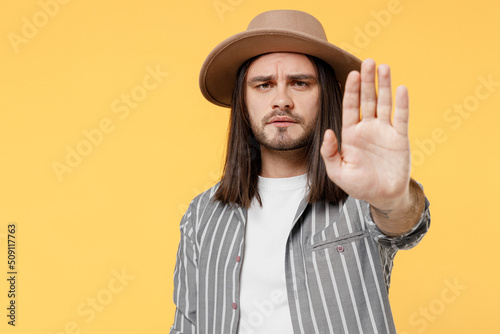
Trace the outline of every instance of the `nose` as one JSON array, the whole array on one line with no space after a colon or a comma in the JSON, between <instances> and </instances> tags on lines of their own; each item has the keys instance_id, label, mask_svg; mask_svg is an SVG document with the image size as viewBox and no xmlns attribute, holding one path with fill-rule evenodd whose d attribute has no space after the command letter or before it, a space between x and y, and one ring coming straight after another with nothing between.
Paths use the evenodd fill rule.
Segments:
<instances>
[{"instance_id":1,"label":"nose","mask_svg":"<svg viewBox=\"0 0 500 334\"><path fill-rule=\"evenodd\" d=\"M276 93L273 99L273 109L281 109L279 110L288 109L293 109L294 105L293 100L288 91L286 85L282 85L276 89Z\"/></svg>"}]
</instances>

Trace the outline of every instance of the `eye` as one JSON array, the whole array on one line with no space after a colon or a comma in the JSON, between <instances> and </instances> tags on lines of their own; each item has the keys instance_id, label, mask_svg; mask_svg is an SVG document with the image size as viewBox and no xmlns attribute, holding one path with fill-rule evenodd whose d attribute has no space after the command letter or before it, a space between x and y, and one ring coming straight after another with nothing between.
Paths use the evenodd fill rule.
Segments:
<instances>
[{"instance_id":1,"label":"eye","mask_svg":"<svg viewBox=\"0 0 500 334\"><path fill-rule=\"evenodd\" d=\"M294 84L299 87L305 87L309 85L307 82L301 81L296 81Z\"/></svg>"},{"instance_id":2,"label":"eye","mask_svg":"<svg viewBox=\"0 0 500 334\"><path fill-rule=\"evenodd\" d=\"M266 90L270 88L271 88L271 84L269 83L263 83L256 86L257 89Z\"/></svg>"}]
</instances>

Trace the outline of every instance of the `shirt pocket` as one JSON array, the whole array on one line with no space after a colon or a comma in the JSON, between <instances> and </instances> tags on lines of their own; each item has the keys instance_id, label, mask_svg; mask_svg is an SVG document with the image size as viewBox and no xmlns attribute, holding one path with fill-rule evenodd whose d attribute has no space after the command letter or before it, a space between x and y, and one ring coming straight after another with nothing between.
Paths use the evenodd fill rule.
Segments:
<instances>
[{"instance_id":1,"label":"shirt pocket","mask_svg":"<svg viewBox=\"0 0 500 334\"><path fill-rule=\"evenodd\" d=\"M370 235L368 230L359 230L361 231L356 231L338 236L328 237L323 240L318 240L312 243L311 248L312 251L318 251L327 248L341 247L342 250L344 245L356 242ZM318 239L320 238L315 238Z\"/></svg>"}]
</instances>

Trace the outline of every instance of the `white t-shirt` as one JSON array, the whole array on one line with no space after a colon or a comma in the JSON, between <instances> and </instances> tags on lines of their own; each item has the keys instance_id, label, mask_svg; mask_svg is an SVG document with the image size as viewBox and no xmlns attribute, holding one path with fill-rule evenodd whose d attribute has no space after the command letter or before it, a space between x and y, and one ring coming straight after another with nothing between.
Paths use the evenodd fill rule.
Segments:
<instances>
[{"instance_id":1,"label":"white t-shirt","mask_svg":"<svg viewBox=\"0 0 500 334\"><path fill-rule=\"evenodd\" d=\"M245 246L240 281L240 311L239 334L271 333L276 334L289 334L293 332L286 291L285 272L285 250L287 241L298 206L306 194L307 174L299 176L287 178L264 178L259 176L259 192L262 202L262 208L255 198L248 212L248 216L245 234Z\"/></svg>"}]
</instances>

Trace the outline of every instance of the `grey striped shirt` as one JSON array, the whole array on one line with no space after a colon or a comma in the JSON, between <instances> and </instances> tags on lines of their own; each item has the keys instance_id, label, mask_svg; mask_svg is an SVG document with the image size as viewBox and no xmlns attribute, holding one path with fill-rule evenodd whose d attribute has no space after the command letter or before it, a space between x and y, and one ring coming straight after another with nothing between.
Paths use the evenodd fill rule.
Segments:
<instances>
[{"instance_id":1,"label":"grey striped shirt","mask_svg":"<svg viewBox=\"0 0 500 334\"><path fill-rule=\"evenodd\" d=\"M307 204L304 200L299 206L288 238L285 262L287 295L295 334L324 333L396 333L389 303L388 295L393 259L398 250L412 248L421 240L429 228L430 218L428 201L417 225L405 235L393 238L385 236L376 226L371 217L368 203L349 197L346 201L338 204L324 203ZM230 206L211 200L216 188L214 187L196 197L191 203L180 224L181 236L174 275L174 301L176 305L175 319L169 334L194 333L233 334L237 333L239 317L239 275L244 256L244 238L246 210L236 206Z\"/></svg>"}]
</instances>

